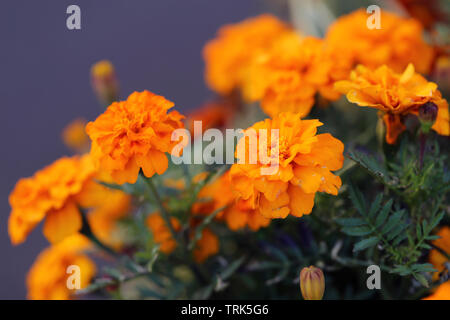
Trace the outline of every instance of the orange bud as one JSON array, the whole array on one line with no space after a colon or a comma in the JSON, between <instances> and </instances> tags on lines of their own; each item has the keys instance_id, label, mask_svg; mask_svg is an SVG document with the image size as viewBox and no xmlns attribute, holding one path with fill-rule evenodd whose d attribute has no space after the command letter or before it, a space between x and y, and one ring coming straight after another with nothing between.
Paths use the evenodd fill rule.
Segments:
<instances>
[{"instance_id":1,"label":"orange bud","mask_svg":"<svg viewBox=\"0 0 450 320\"><path fill-rule=\"evenodd\" d=\"M74 150L80 153L86 153L89 149L89 138L85 131L85 128L87 121L83 119L75 119L65 127L62 133L62 138L65 145Z\"/></svg>"},{"instance_id":2,"label":"orange bud","mask_svg":"<svg viewBox=\"0 0 450 320\"><path fill-rule=\"evenodd\" d=\"M114 67L111 62L106 60L102 60L94 64L91 68L91 78L93 89L98 99L103 105L108 106L113 102L118 100L118 83Z\"/></svg>"},{"instance_id":3,"label":"orange bud","mask_svg":"<svg viewBox=\"0 0 450 320\"><path fill-rule=\"evenodd\" d=\"M322 270L313 266L308 267L304 267L300 273L300 286L302 295L305 300L321 300L323 296L325 288L325 279Z\"/></svg>"}]
</instances>

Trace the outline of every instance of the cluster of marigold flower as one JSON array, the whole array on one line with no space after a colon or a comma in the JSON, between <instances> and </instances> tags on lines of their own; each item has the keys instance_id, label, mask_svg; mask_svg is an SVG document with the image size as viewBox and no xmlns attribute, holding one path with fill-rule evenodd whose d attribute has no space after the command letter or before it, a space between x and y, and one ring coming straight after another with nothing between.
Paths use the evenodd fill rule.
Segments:
<instances>
[{"instance_id":1,"label":"cluster of marigold flower","mask_svg":"<svg viewBox=\"0 0 450 320\"><path fill-rule=\"evenodd\" d=\"M366 25L367 15L363 9L337 19L331 26L323 39L304 36L273 16L264 15L221 28L216 37L204 47L207 85L226 100L236 94L245 102L259 101L263 110L270 118L254 124L250 129L279 129L279 137L267 145L269 155L276 148L279 152L279 170L271 175L261 175L261 168L267 165L260 161L255 164L237 163L221 176L203 187L191 209L189 223L193 231L200 218L219 211L214 220L222 221L232 230L248 228L254 231L269 225L273 218L299 217L312 212L316 193L322 191L336 196L341 185L340 177L332 173L343 166L344 143L327 133L317 134L317 128L323 124L318 119L305 119L318 98L334 102L344 93L349 101L358 105L378 109L386 128L386 141L392 145L405 128L406 115L420 115L425 104L431 109L432 117L425 120L440 135L450 135L448 104L434 84L415 71L425 74L430 72L437 57L434 49L424 41L422 26L418 21L386 12L381 15L382 28L369 30ZM135 205L131 196L119 190L111 189L99 182L118 184L134 184L139 176L150 183L153 176L164 174L168 168L168 156L178 141L171 141L172 132L196 120L206 120L207 127L225 123L226 106L220 102L193 112L187 119L176 111L169 111L175 103L148 91L134 92L124 101L115 101L117 87L112 66L105 61L93 67L93 82L101 100L111 102L104 113L84 127L91 144L89 153L62 158L28 178L19 179L10 196L9 234L13 244L21 244L38 224L44 220L43 233L52 245L41 254L28 274L27 285L30 299L68 299L72 293L66 286L66 266L74 264L82 268L82 287L86 286L95 274L95 264L84 254L93 249L88 239L80 234L86 219L93 233L105 244L119 251L123 245L116 221L132 214ZM159 211L148 214L146 222L162 253L170 254L178 247L173 235L181 230L180 221L171 216L167 220L163 203ZM201 263L219 251L219 239L210 229L205 228L193 251L194 260ZM66 142L81 151L87 150L83 121L76 121L63 133ZM184 182L166 179L164 183L181 191L185 188ZM442 230L442 248L450 249L448 228ZM433 250L431 261L441 269L443 256ZM193 178L193 184L207 178L207 172ZM439 290L448 296L450 288L445 283ZM247 140L241 139L237 147L247 144Z\"/></svg>"}]
</instances>

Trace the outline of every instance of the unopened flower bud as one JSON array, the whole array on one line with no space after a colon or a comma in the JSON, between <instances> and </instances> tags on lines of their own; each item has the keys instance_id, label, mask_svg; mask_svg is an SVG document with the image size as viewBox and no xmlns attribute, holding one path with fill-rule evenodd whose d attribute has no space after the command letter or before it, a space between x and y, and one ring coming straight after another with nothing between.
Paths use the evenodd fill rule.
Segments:
<instances>
[{"instance_id":1,"label":"unopened flower bud","mask_svg":"<svg viewBox=\"0 0 450 320\"><path fill-rule=\"evenodd\" d=\"M93 89L98 99L103 105L108 106L113 102L118 100L118 83L114 67L110 62L106 60L102 60L94 64L91 68L91 78Z\"/></svg>"},{"instance_id":2,"label":"unopened flower bud","mask_svg":"<svg viewBox=\"0 0 450 320\"><path fill-rule=\"evenodd\" d=\"M74 150L80 153L86 153L89 149L89 138L85 131L85 127L87 123L87 121L83 119L76 119L68 124L64 129L62 135L63 141L65 145Z\"/></svg>"},{"instance_id":3,"label":"unopened flower bud","mask_svg":"<svg viewBox=\"0 0 450 320\"><path fill-rule=\"evenodd\" d=\"M438 107L434 103L430 102L428 102L419 107L419 119L422 125L422 129L424 132L428 132L435 121L437 116L438 111Z\"/></svg>"},{"instance_id":4,"label":"unopened flower bud","mask_svg":"<svg viewBox=\"0 0 450 320\"><path fill-rule=\"evenodd\" d=\"M300 286L302 295L305 300L321 300L323 296L325 288L325 279L322 270L314 266L313 266L303 268L300 274Z\"/></svg>"}]
</instances>

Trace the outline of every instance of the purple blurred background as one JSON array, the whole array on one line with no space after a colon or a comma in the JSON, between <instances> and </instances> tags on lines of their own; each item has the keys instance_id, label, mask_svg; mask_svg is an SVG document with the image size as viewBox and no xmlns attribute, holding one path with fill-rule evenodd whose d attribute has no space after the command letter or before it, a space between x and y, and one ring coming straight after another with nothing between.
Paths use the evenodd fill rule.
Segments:
<instances>
[{"instance_id":1,"label":"purple blurred background","mask_svg":"<svg viewBox=\"0 0 450 320\"><path fill-rule=\"evenodd\" d=\"M123 97L135 90L148 89L162 95L175 102L178 110L186 110L197 106L213 95L204 84L201 51L205 42L213 36L218 27L225 23L237 21L269 10L263 0L94 0L42 0L36 1L2 0L0 4L0 79L1 115L0 136L2 140L1 162L1 202L2 218L0 232L0 299L22 299L26 296L25 275L37 255L47 244L39 228L33 232L24 244L14 247L10 243L7 232L7 221L9 213L8 195L18 178L32 175L36 170L71 152L61 143L60 134L65 125L79 116L91 121L102 111L91 90L89 80L89 68L95 62L102 59L109 59L115 64ZM72 3L81 7L81 30L67 30L66 25L66 9Z\"/></svg>"}]
</instances>

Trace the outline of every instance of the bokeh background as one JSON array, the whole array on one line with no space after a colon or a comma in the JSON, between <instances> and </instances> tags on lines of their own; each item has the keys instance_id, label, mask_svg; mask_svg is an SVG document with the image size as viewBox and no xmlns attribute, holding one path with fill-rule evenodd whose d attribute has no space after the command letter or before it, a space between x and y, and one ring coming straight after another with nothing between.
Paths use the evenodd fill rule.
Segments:
<instances>
[{"instance_id":1,"label":"bokeh background","mask_svg":"<svg viewBox=\"0 0 450 320\"><path fill-rule=\"evenodd\" d=\"M1 146L0 157L1 187L0 268L0 299L22 299L26 297L25 280L26 272L38 254L47 244L39 228L35 230L24 244L14 247L10 243L7 232L7 221L9 213L8 195L18 178L28 176L61 156L71 154L62 142L60 136L62 129L73 119L79 117L92 120L102 111L90 87L89 75L90 65L102 59L109 59L115 65L121 86L121 96L125 97L134 90L148 89L162 95L175 102L178 109L186 111L197 106L212 96L204 84L201 50L205 42L213 37L216 30L222 25L264 12L273 11L272 4L261 0L75 0L70 1L60 0L1 0L0 5L0 90L1 118L0 131ZM67 30L66 25L66 9L72 3L81 7L81 30Z\"/></svg>"}]
</instances>

